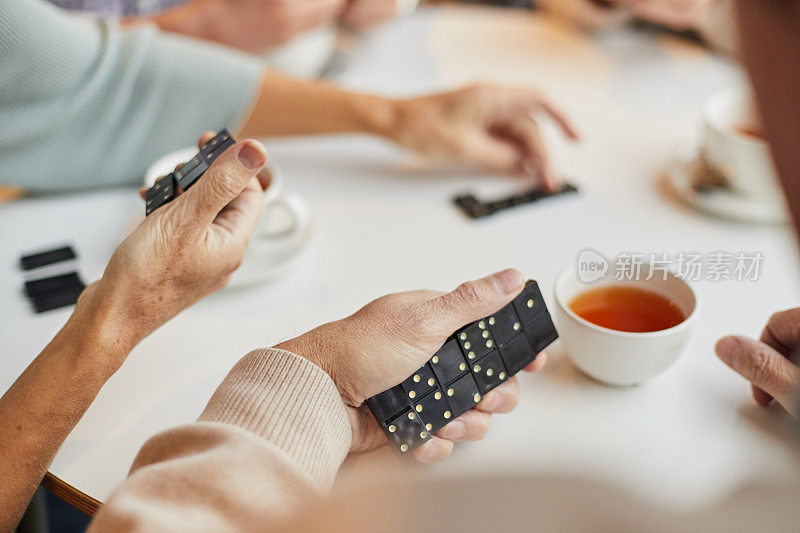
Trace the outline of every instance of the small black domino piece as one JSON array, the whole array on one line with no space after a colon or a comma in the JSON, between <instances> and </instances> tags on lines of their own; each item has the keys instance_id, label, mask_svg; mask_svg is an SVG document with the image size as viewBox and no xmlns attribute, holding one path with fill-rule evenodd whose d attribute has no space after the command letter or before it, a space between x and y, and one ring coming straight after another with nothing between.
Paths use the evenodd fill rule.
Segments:
<instances>
[{"instance_id":1,"label":"small black domino piece","mask_svg":"<svg viewBox=\"0 0 800 533\"><path fill-rule=\"evenodd\" d=\"M507 342L516 335L521 334L522 330L522 324L512 304L508 305L489 317L488 316L487 322L493 338L498 346L501 346Z\"/></svg>"},{"instance_id":2,"label":"small black domino piece","mask_svg":"<svg viewBox=\"0 0 800 533\"><path fill-rule=\"evenodd\" d=\"M415 411L422 420L427 431L432 432L437 431L446 425L450 421L452 414L449 404L441 388L437 386L422 398L417 400L412 403Z\"/></svg>"},{"instance_id":3,"label":"small black domino piece","mask_svg":"<svg viewBox=\"0 0 800 533\"><path fill-rule=\"evenodd\" d=\"M176 184L174 174L171 173L158 179L153 186L146 193L145 199L146 205L146 216L149 216L152 212L173 200L176 195Z\"/></svg>"},{"instance_id":4,"label":"small black domino piece","mask_svg":"<svg viewBox=\"0 0 800 533\"><path fill-rule=\"evenodd\" d=\"M413 400L423 396L433 389L436 384L433 372L430 367L426 364L404 381L401 386L407 395L409 399Z\"/></svg>"},{"instance_id":5,"label":"small black domino piece","mask_svg":"<svg viewBox=\"0 0 800 533\"><path fill-rule=\"evenodd\" d=\"M540 315L547 310L541 293L537 285L527 285L523 291L512 302L514 308L520 320L523 327L529 324Z\"/></svg>"},{"instance_id":6,"label":"small black domino piece","mask_svg":"<svg viewBox=\"0 0 800 533\"><path fill-rule=\"evenodd\" d=\"M511 303L489 316L465 326L453 334L431 358L427 363L400 384L365 401L388 438L400 452L405 453L423 444L438 430L479 403L484 395L510 378L534 360L538 354L558 337L538 286L534 281L528 281L522 292Z\"/></svg>"},{"instance_id":7,"label":"small black domino piece","mask_svg":"<svg viewBox=\"0 0 800 533\"><path fill-rule=\"evenodd\" d=\"M397 449L404 453L404 452L415 449L430 439L430 433L426 428L424 423L413 409L409 408L391 420L382 425L384 432Z\"/></svg>"},{"instance_id":8,"label":"small black domino piece","mask_svg":"<svg viewBox=\"0 0 800 533\"><path fill-rule=\"evenodd\" d=\"M436 378L439 383L448 384L467 372L467 364L464 355L459 347L458 339L452 338L445 343L434 355L431 359L430 364Z\"/></svg>"},{"instance_id":9,"label":"small black domino piece","mask_svg":"<svg viewBox=\"0 0 800 533\"><path fill-rule=\"evenodd\" d=\"M510 196L490 201L482 201L471 194L463 194L453 198L453 203L468 217L472 219L477 219L486 217L511 208L535 202L544 199L568 193L573 193L578 191L577 187L568 183L564 183L559 191L551 192L539 186L533 188Z\"/></svg>"},{"instance_id":10,"label":"small black domino piece","mask_svg":"<svg viewBox=\"0 0 800 533\"><path fill-rule=\"evenodd\" d=\"M466 374L445 388L445 395L451 408L453 418L456 418L474 407L483 398L479 390L471 373Z\"/></svg>"},{"instance_id":11,"label":"small black domino piece","mask_svg":"<svg viewBox=\"0 0 800 533\"><path fill-rule=\"evenodd\" d=\"M77 272L70 272L68 273L46 278L25 281L24 288L25 295L29 297L40 296L50 293L66 291L73 288L79 287L83 288L83 284L78 276Z\"/></svg>"},{"instance_id":12,"label":"small black domino piece","mask_svg":"<svg viewBox=\"0 0 800 533\"><path fill-rule=\"evenodd\" d=\"M147 191L145 199L146 203L146 216L176 198L179 190L185 191L192 187L208 169L213 162L229 147L235 144L235 140L227 130L223 129L213 138L202 145L196 155L173 172L157 180L155 184Z\"/></svg>"},{"instance_id":13,"label":"small black domino piece","mask_svg":"<svg viewBox=\"0 0 800 533\"><path fill-rule=\"evenodd\" d=\"M175 178L183 191L188 190L197 180L208 169L209 165L202 156L201 154L198 154L174 172Z\"/></svg>"},{"instance_id":14,"label":"small black domino piece","mask_svg":"<svg viewBox=\"0 0 800 533\"><path fill-rule=\"evenodd\" d=\"M537 354L546 348L550 344L555 341L558 337L553 323L550 314L546 311L540 315L535 320L525 327L525 334L530 344Z\"/></svg>"},{"instance_id":15,"label":"small black domino piece","mask_svg":"<svg viewBox=\"0 0 800 533\"><path fill-rule=\"evenodd\" d=\"M30 270L59 262L70 260L76 258L76 254L71 246L63 247L44 251L20 257L20 265L23 270Z\"/></svg>"},{"instance_id":16,"label":"small black domino piece","mask_svg":"<svg viewBox=\"0 0 800 533\"><path fill-rule=\"evenodd\" d=\"M471 370L479 391L481 394L485 394L498 386L509 377L504 364L497 349L495 349L472 365Z\"/></svg>"},{"instance_id":17,"label":"small black domino piece","mask_svg":"<svg viewBox=\"0 0 800 533\"><path fill-rule=\"evenodd\" d=\"M388 420L393 418L404 409L409 407L408 397L403 389L398 385L366 400L368 405L376 418L381 421Z\"/></svg>"},{"instance_id":18,"label":"small black domino piece","mask_svg":"<svg viewBox=\"0 0 800 533\"><path fill-rule=\"evenodd\" d=\"M533 361L538 353L531 346L525 333L521 332L520 333L504 343L498 349L500 356L504 363L509 375L514 375Z\"/></svg>"},{"instance_id":19,"label":"small black domino piece","mask_svg":"<svg viewBox=\"0 0 800 533\"><path fill-rule=\"evenodd\" d=\"M491 351L494 347L494 341L489 330L487 320L480 320L466 327L457 333L456 337L469 363L479 359Z\"/></svg>"},{"instance_id":20,"label":"small black domino piece","mask_svg":"<svg viewBox=\"0 0 800 533\"><path fill-rule=\"evenodd\" d=\"M36 313L42 313L50 310L72 305L76 303L84 287L80 286L66 291L44 294L36 296L30 298Z\"/></svg>"}]
</instances>

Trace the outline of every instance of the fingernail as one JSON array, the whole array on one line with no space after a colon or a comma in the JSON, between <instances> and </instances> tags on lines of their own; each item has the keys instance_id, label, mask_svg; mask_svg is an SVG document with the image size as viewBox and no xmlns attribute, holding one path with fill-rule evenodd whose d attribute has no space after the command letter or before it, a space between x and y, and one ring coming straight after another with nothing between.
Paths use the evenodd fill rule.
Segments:
<instances>
[{"instance_id":1,"label":"fingernail","mask_svg":"<svg viewBox=\"0 0 800 533\"><path fill-rule=\"evenodd\" d=\"M238 158L240 164L250 171L255 171L261 169L265 164L267 157L266 150L260 142L254 141L246 141L246 142L239 151Z\"/></svg>"},{"instance_id":2,"label":"fingernail","mask_svg":"<svg viewBox=\"0 0 800 533\"><path fill-rule=\"evenodd\" d=\"M463 421L456 419L443 428L440 433L444 438L451 439L456 439L460 438L464 436L466 432L466 425Z\"/></svg>"},{"instance_id":3,"label":"fingernail","mask_svg":"<svg viewBox=\"0 0 800 533\"><path fill-rule=\"evenodd\" d=\"M483 396L482 405L481 403L483 409L487 410L491 410L496 408L500 406L501 400L500 395L495 392L491 392Z\"/></svg>"},{"instance_id":4,"label":"fingernail","mask_svg":"<svg viewBox=\"0 0 800 533\"><path fill-rule=\"evenodd\" d=\"M534 176L538 174L538 166L536 160L529 158L525 158L522 163L522 168L524 172L530 175Z\"/></svg>"},{"instance_id":5,"label":"fingernail","mask_svg":"<svg viewBox=\"0 0 800 533\"><path fill-rule=\"evenodd\" d=\"M739 343L737 339L733 337L725 337L716 343L716 352L718 356L723 362L729 366L731 366L736 352L739 348Z\"/></svg>"},{"instance_id":6,"label":"fingernail","mask_svg":"<svg viewBox=\"0 0 800 533\"><path fill-rule=\"evenodd\" d=\"M494 280L505 294L509 294L518 290L523 283L523 278L521 273L513 269L506 269L493 275Z\"/></svg>"}]
</instances>

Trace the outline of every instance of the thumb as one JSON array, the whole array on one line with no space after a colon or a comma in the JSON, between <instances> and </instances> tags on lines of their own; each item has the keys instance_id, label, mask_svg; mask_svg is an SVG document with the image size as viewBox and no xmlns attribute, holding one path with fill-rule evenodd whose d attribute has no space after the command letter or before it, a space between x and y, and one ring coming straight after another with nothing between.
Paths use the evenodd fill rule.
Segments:
<instances>
[{"instance_id":1,"label":"thumb","mask_svg":"<svg viewBox=\"0 0 800 533\"><path fill-rule=\"evenodd\" d=\"M514 269L507 269L474 281L464 282L453 291L426 302L427 310L448 333L452 333L464 325L478 320L495 312L511 301L522 289L524 285L524 279L521 273Z\"/></svg>"},{"instance_id":2,"label":"thumb","mask_svg":"<svg viewBox=\"0 0 800 533\"><path fill-rule=\"evenodd\" d=\"M192 212L194 218L208 224L212 222L223 208L236 198L257 175L264 166L267 158L266 150L260 142L253 140L244 140L233 145L220 155L194 186L181 196L186 198L183 203L184 208Z\"/></svg>"},{"instance_id":3,"label":"thumb","mask_svg":"<svg viewBox=\"0 0 800 533\"><path fill-rule=\"evenodd\" d=\"M716 351L720 359L754 385L766 392L774 398L789 411L794 414L796 396L800 387L800 369L778 352L767 344L744 337L738 336L729 336L721 339L716 346Z\"/></svg>"}]
</instances>

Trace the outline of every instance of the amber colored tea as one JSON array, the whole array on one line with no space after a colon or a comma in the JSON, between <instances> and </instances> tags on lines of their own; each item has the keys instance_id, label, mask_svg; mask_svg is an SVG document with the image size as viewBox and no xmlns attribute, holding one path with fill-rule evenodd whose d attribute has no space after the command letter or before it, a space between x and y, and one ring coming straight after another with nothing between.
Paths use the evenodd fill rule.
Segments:
<instances>
[{"instance_id":1,"label":"amber colored tea","mask_svg":"<svg viewBox=\"0 0 800 533\"><path fill-rule=\"evenodd\" d=\"M575 297L569 305L570 309L582 318L599 326L624 332L652 332L670 328L680 323L686 318L674 301L660 294L642 288L622 285L609 285L588 290Z\"/></svg>"}]
</instances>

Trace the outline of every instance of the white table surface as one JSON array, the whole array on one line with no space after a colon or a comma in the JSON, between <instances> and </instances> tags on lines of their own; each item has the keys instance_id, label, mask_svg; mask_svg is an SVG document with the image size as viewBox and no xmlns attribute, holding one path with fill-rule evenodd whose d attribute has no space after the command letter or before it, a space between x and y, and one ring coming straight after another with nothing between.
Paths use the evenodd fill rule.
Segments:
<instances>
[{"instance_id":1,"label":"white table surface","mask_svg":"<svg viewBox=\"0 0 800 533\"><path fill-rule=\"evenodd\" d=\"M351 312L374 297L392 291L422 287L444 289L506 266L516 266L539 281L550 304L553 279L586 246L606 252L757 251L764 253L763 276L756 282L701 282L696 285L702 308L690 346L677 364L657 379L636 388L614 389L593 382L576 371L556 345L547 368L539 374L522 376L523 401L513 414L496 417L485 441L459 446L451 461L430 470L436 474L506 470L584 475L627 488L664 505L689 506L713 502L746 481L782 480L795 476L792 446L781 430L782 412L753 407L746 385L713 356L713 341L729 331L756 335L772 311L798 304L798 255L788 228L752 227L706 217L675 201L659 183L675 145L695 136L701 101L713 90L742 80L742 73L728 61L685 42L626 29L591 38L536 15L474 8L422 10L375 33L356 51L339 79L350 87L400 96L483 79L540 86L570 114L582 135L581 143L569 146L549 125L545 130L558 168L581 186L581 193L474 222L464 218L449 203L450 196L467 189L496 194L515 188L513 180L466 171L418 171L406 154L380 141L355 136L267 142L272 158L284 168L288 187L306 197L314 214L315 236L310 251L296 271L274 283L215 294L180 315L143 342L106 386L64 445L50 469L56 476L101 502L124 477L140 445L156 431L193 420L228 369L242 354ZM79 268L86 280L98 276L111 253L143 208L132 188L14 202L0 207L0 282L3 298L0 310L0 390L5 390L66 320L69 309L35 316L20 291L22 273L15 267L20 252L66 240L74 243L80 255Z\"/></svg>"}]
</instances>

